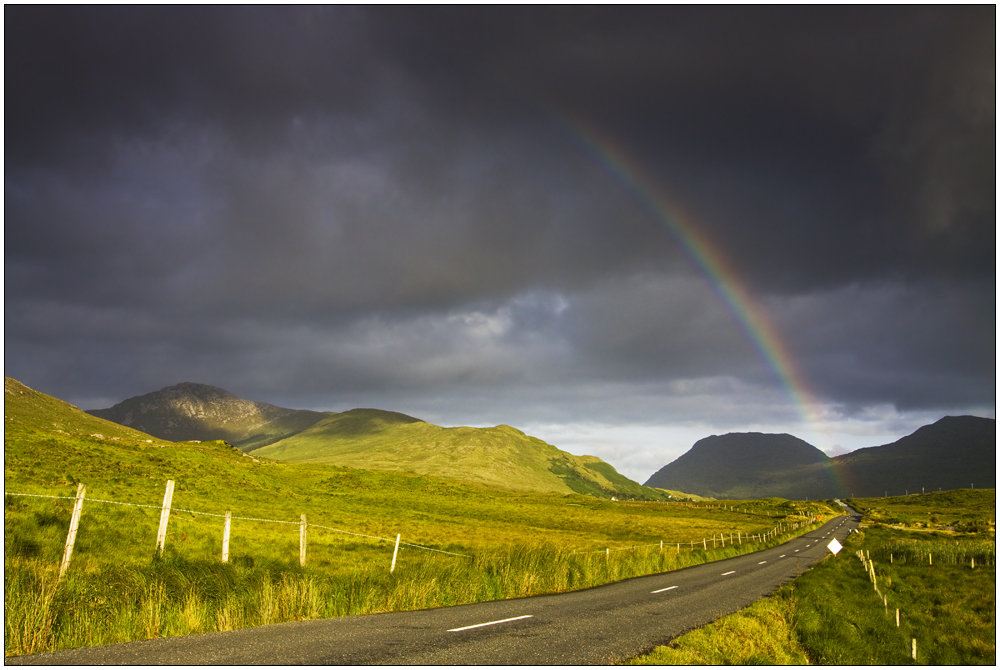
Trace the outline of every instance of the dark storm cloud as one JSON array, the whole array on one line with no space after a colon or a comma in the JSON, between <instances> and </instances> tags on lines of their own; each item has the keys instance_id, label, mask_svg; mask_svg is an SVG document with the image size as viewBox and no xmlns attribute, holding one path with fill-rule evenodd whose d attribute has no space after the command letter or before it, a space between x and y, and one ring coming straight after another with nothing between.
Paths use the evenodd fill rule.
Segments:
<instances>
[{"instance_id":1,"label":"dark storm cloud","mask_svg":"<svg viewBox=\"0 0 1000 670\"><path fill-rule=\"evenodd\" d=\"M985 7L961 8L645 8L623 11L558 9L511 12L414 10L390 22L402 48L464 110L476 99L503 106L527 96L612 129L689 200L743 270L763 286L788 290L896 272L914 277L934 272L992 275L995 108L993 11Z\"/></svg>"},{"instance_id":2,"label":"dark storm cloud","mask_svg":"<svg viewBox=\"0 0 1000 670\"><path fill-rule=\"evenodd\" d=\"M314 405L363 397L414 402L420 391L465 409L494 397L487 421L522 412L534 422L549 416L657 416L657 408L702 416L676 398L715 398L741 418L762 411L734 409L746 388L775 388L774 374L670 235L571 129L581 122L620 143L649 180L669 192L730 259L750 291L762 301L821 399L856 413L880 404L919 409L988 406L995 400L995 31L992 7L848 8L53 8L5 7L5 317L6 373L64 397L116 400L186 379L211 383L255 399Z\"/></svg>"}]
</instances>

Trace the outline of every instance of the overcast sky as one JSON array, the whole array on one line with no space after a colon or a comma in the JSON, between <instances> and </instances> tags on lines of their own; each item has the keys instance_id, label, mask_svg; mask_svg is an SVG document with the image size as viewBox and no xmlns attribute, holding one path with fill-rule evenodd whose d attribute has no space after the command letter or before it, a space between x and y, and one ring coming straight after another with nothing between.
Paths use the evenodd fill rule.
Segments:
<instances>
[{"instance_id":1,"label":"overcast sky","mask_svg":"<svg viewBox=\"0 0 1000 670\"><path fill-rule=\"evenodd\" d=\"M89 410L187 380L219 386L245 398L291 407L341 411L360 406L401 411L441 425L513 425L573 453L594 453L640 482L706 435L749 430L793 433L832 454L887 443L949 413L996 417L995 6L964 7L320 8L157 8L5 7L5 374ZM758 305L814 402L811 421L671 227L649 202L652 197L684 213L681 223L730 263L732 282ZM613 145L622 164L610 164L603 152Z\"/></svg>"}]
</instances>

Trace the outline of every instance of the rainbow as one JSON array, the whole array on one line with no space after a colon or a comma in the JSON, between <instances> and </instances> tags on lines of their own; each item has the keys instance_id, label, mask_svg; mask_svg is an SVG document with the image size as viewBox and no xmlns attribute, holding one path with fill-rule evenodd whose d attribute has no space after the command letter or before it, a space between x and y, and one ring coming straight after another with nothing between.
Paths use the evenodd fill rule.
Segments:
<instances>
[{"instance_id":1,"label":"rainbow","mask_svg":"<svg viewBox=\"0 0 1000 670\"><path fill-rule=\"evenodd\" d=\"M679 244L682 250L705 278L709 285L771 370L807 426L824 433L823 416L815 396L809 389L802 372L796 365L788 349L763 308L746 289L734 267L718 247L695 223L692 217L673 199L669 199L643 175L643 171L613 140L561 114L558 118L560 126L566 129L626 187L635 194L655 219ZM827 465L826 472L835 488L842 496L846 490L832 463Z\"/></svg>"}]
</instances>

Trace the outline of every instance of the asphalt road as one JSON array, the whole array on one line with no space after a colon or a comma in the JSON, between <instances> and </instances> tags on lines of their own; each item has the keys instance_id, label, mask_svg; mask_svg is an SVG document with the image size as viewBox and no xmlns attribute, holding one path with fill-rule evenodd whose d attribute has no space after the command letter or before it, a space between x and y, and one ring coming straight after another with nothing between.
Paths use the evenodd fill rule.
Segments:
<instances>
[{"instance_id":1,"label":"asphalt road","mask_svg":"<svg viewBox=\"0 0 1000 670\"><path fill-rule=\"evenodd\" d=\"M829 553L826 545L835 537L841 542L857 524L856 515L835 517L820 528L777 547L726 560L567 593L410 612L389 613L279 624L236 631L175 637L6 658L4 664L174 664L178 665L295 664L551 665L609 664L643 654L686 632L741 609L777 589Z\"/></svg>"}]
</instances>

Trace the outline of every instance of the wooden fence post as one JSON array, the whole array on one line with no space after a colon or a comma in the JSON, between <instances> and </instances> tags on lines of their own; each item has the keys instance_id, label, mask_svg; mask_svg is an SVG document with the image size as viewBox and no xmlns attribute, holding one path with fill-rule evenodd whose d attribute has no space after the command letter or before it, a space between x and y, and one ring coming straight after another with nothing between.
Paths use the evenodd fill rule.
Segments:
<instances>
[{"instance_id":1,"label":"wooden fence post","mask_svg":"<svg viewBox=\"0 0 1000 670\"><path fill-rule=\"evenodd\" d=\"M222 563L228 563L229 555L229 546L231 526L231 511L227 510L225 514L224 528L222 546Z\"/></svg>"},{"instance_id":2,"label":"wooden fence post","mask_svg":"<svg viewBox=\"0 0 1000 670\"><path fill-rule=\"evenodd\" d=\"M307 523L306 514L302 513L300 517L300 542L299 557L300 567L304 567L306 560L306 551Z\"/></svg>"},{"instance_id":3,"label":"wooden fence post","mask_svg":"<svg viewBox=\"0 0 1000 670\"><path fill-rule=\"evenodd\" d=\"M71 516L69 529L60 566L59 579L62 579L68 568L71 558L77 532L85 494L85 485L79 482L77 492Z\"/></svg>"},{"instance_id":4,"label":"wooden fence post","mask_svg":"<svg viewBox=\"0 0 1000 670\"><path fill-rule=\"evenodd\" d=\"M900 612L898 608L896 610L896 623L898 629L900 626Z\"/></svg>"},{"instance_id":5,"label":"wooden fence post","mask_svg":"<svg viewBox=\"0 0 1000 670\"><path fill-rule=\"evenodd\" d=\"M174 480L168 480L166 484L165 496L164 496L159 526L158 530L156 550L158 554L164 550L166 534L174 489Z\"/></svg>"},{"instance_id":6,"label":"wooden fence post","mask_svg":"<svg viewBox=\"0 0 1000 670\"><path fill-rule=\"evenodd\" d=\"M703 549L707 551L707 541L704 537L703 540Z\"/></svg>"},{"instance_id":7,"label":"wooden fence post","mask_svg":"<svg viewBox=\"0 0 1000 670\"><path fill-rule=\"evenodd\" d=\"M401 534L397 534L397 536L394 550L390 571L391 574L394 570L396 562L399 544L400 542Z\"/></svg>"},{"instance_id":8,"label":"wooden fence post","mask_svg":"<svg viewBox=\"0 0 1000 670\"><path fill-rule=\"evenodd\" d=\"M912 659L915 660L917 659L917 642L915 638L912 638Z\"/></svg>"}]
</instances>

